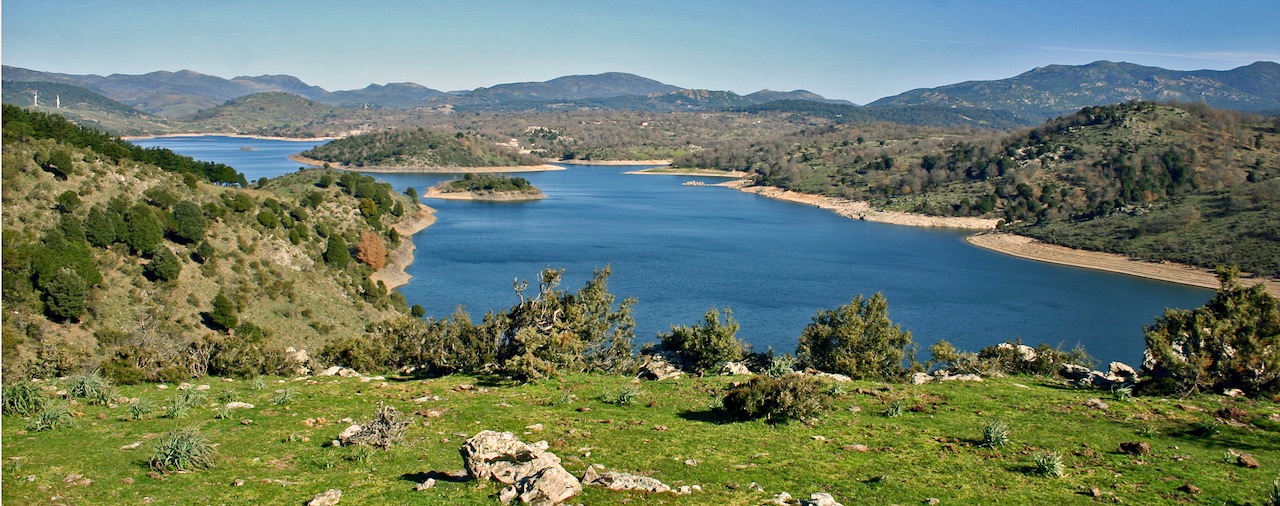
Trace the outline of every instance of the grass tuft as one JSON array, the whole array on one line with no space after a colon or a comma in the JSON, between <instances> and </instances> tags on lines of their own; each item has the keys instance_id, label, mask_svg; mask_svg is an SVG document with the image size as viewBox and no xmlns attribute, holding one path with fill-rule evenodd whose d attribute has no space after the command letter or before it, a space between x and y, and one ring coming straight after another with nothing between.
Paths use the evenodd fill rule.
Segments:
<instances>
[{"instance_id":1,"label":"grass tuft","mask_svg":"<svg viewBox=\"0 0 1280 506\"><path fill-rule=\"evenodd\" d=\"M43 408L40 412L31 418L26 426L26 430L33 432L37 432L67 427L71 425L73 421L73 417L68 406L61 403L50 403Z\"/></svg>"},{"instance_id":2,"label":"grass tuft","mask_svg":"<svg viewBox=\"0 0 1280 506\"><path fill-rule=\"evenodd\" d=\"M3 414L9 416L30 416L37 413L43 409L47 403L47 399L43 397L35 386L24 383L12 385L5 385L2 390L3 402Z\"/></svg>"},{"instance_id":3,"label":"grass tuft","mask_svg":"<svg viewBox=\"0 0 1280 506\"><path fill-rule=\"evenodd\" d=\"M1008 424L1001 419L996 418L987 421L984 425L983 430L983 434L980 446L991 448L1003 446L1008 443L1010 432Z\"/></svg>"},{"instance_id":4,"label":"grass tuft","mask_svg":"<svg viewBox=\"0 0 1280 506\"><path fill-rule=\"evenodd\" d=\"M1061 455L1055 452L1046 452L1036 454L1033 458L1033 470L1035 474L1048 477L1058 478L1064 476L1064 466Z\"/></svg>"}]
</instances>

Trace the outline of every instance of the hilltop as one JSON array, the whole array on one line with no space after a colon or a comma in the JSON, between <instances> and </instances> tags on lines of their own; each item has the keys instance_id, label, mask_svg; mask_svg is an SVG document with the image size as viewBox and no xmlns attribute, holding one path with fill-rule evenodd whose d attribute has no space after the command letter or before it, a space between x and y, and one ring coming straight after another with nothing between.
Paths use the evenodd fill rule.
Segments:
<instances>
[{"instance_id":1,"label":"hilltop","mask_svg":"<svg viewBox=\"0 0 1280 506\"><path fill-rule=\"evenodd\" d=\"M500 145L493 139L476 134L468 135L463 132L449 132L420 128L357 135L336 140L301 153L301 157L321 163L349 166L354 168L422 170L456 168L538 166L544 164L540 158L519 152L506 145Z\"/></svg>"}]
</instances>

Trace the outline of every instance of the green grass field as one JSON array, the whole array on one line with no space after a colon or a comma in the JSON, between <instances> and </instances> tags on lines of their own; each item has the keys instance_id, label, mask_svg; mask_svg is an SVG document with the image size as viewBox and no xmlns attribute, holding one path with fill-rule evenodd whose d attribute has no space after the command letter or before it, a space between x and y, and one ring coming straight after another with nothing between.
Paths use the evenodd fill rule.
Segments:
<instances>
[{"instance_id":1,"label":"green grass field","mask_svg":"<svg viewBox=\"0 0 1280 506\"><path fill-rule=\"evenodd\" d=\"M486 378L456 376L427 380L323 377L226 381L208 377L204 400L180 418L165 417L165 406L178 390L150 385L119 387L115 396L144 399L157 409L135 421L127 404L96 406L80 401L69 407L76 415L72 427L27 433L23 417L3 418L3 503L8 504L301 504L328 488L342 489L342 504L496 504L499 484L446 480L446 473L464 468L458 450L466 438L484 429L514 432L527 442L547 440L568 471L580 477L589 465L654 477L673 487L699 484L703 490L688 495L623 493L590 486L572 502L587 504L761 504L782 491L802 499L826 491L845 504L920 504L933 497L945 504L1171 504L1271 504L1272 483L1280 474L1280 403L1211 396L1186 399L1127 398L1103 391L1075 389L1053 379L1020 377L915 386L859 382L836 384L834 409L812 425L729 421L715 409L726 386L745 377L692 377L640 384L634 404L618 406L601 399L633 384L628 377L581 375L523 385L494 384ZM160 436L173 429L196 427L218 447L214 468L190 472L152 473L146 464ZM328 446L353 418L357 423L371 419L380 400L413 418L404 443L389 450ZM991 448L981 446L984 425L998 418L1010 427L1008 444ZM1035 457L1050 452L1061 455L1064 477L1037 474ZM1122 442L1148 442L1151 454L1135 455L1119 451ZM1241 466L1229 451L1250 453L1261 465L1257 469ZM232 400L251 403L256 407L227 412L217 406ZM417 492L414 486L432 476L440 481L434 488ZM37 383L48 392L66 388L66 381ZM1110 405L1104 410L1085 405L1095 397ZM289 403L275 404L286 389L293 394Z\"/></svg>"}]
</instances>

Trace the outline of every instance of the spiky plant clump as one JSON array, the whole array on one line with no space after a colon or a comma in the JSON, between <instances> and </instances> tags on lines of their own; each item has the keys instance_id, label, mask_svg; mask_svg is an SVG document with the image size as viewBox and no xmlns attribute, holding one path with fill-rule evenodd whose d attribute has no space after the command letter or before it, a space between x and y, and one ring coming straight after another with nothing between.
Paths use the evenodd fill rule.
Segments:
<instances>
[{"instance_id":1,"label":"spiky plant clump","mask_svg":"<svg viewBox=\"0 0 1280 506\"><path fill-rule=\"evenodd\" d=\"M3 414L11 416L30 416L39 412L45 407L47 401L35 386L24 383L12 385L5 385L2 390L3 402Z\"/></svg>"},{"instance_id":2,"label":"spiky plant clump","mask_svg":"<svg viewBox=\"0 0 1280 506\"><path fill-rule=\"evenodd\" d=\"M275 405L281 405L288 404L294 400L297 394L296 390L290 387L289 387L276 391L276 395L270 402Z\"/></svg>"},{"instance_id":3,"label":"spiky plant clump","mask_svg":"<svg viewBox=\"0 0 1280 506\"><path fill-rule=\"evenodd\" d=\"M1010 433L1009 425L999 418L989 420L984 424L982 441L980 445L984 447L993 448L1005 445L1008 441Z\"/></svg>"},{"instance_id":4,"label":"spiky plant clump","mask_svg":"<svg viewBox=\"0 0 1280 506\"><path fill-rule=\"evenodd\" d=\"M1055 452L1037 453L1033 458L1034 466L1033 465L1034 473L1042 476L1058 478L1064 476L1064 466L1061 455Z\"/></svg>"},{"instance_id":5,"label":"spiky plant clump","mask_svg":"<svg viewBox=\"0 0 1280 506\"><path fill-rule=\"evenodd\" d=\"M148 399L144 398L139 398L136 402L131 404L128 409L129 417L135 420L140 420L154 411L155 407L154 403Z\"/></svg>"},{"instance_id":6,"label":"spiky plant clump","mask_svg":"<svg viewBox=\"0 0 1280 506\"><path fill-rule=\"evenodd\" d=\"M796 365L796 361L795 357L789 354L784 354L773 357L765 371L766 375L772 378L779 378L794 371Z\"/></svg>"},{"instance_id":7,"label":"spiky plant clump","mask_svg":"<svg viewBox=\"0 0 1280 506\"><path fill-rule=\"evenodd\" d=\"M1280 506L1280 477L1278 477L1273 480L1271 489L1266 498L1264 504L1272 506Z\"/></svg>"},{"instance_id":8,"label":"spiky plant clump","mask_svg":"<svg viewBox=\"0 0 1280 506\"><path fill-rule=\"evenodd\" d=\"M105 405L111 402L115 392L114 385L96 370L91 372L78 375L71 378L68 393L74 397L86 399L90 404Z\"/></svg>"},{"instance_id":9,"label":"spiky plant clump","mask_svg":"<svg viewBox=\"0 0 1280 506\"><path fill-rule=\"evenodd\" d=\"M73 417L70 410L66 405L59 403L52 403L47 405L37 414L32 417L26 426L26 430L33 432L62 428L71 425L73 421Z\"/></svg>"},{"instance_id":10,"label":"spiky plant clump","mask_svg":"<svg viewBox=\"0 0 1280 506\"><path fill-rule=\"evenodd\" d=\"M601 396L601 401L619 406L628 406L634 404L637 400L640 394L640 388L636 385L629 384L621 386L616 390L607 390Z\"/></svg>"},{"instance_id":11,"label":"spiky plant clump","mask_svg":"<svg viewBox=\"0 0 1280 506\"><path fill-rule=\"evenodd\" d=\"M884 415L889 418L896 418L902 415L904 410L903 402L899 401L895 401L894 403L889 406Z\"/></svg>"},{"instance_id":12,"label":"spiky plant clump","mask_svg":"<svg viewBox=\"0 0 1280 506\"><path fill-rule=\"evenodd\" d=\"M150 468L157 471L179 471L209 468L214 465L217 454L216 449L202 433L197 428L187 428L171 431L162 436L148 462Z\"/></svg>"}]
</instances>

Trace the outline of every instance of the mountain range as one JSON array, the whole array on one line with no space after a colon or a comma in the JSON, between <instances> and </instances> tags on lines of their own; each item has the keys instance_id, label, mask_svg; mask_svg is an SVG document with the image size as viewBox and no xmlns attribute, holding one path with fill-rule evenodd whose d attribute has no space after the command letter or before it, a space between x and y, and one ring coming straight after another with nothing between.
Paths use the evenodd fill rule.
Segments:
<instances>
[{"instance_id":1,"label":"mountain range","mask_svg":"<svg viewBox=\"0 0 1280 506\"><path fill-rule=\"evenodd\" d=\"M30 95L44 82L85 89L74 96L102 95L99 107L114 108L111 101L160 118L187 119L241 97L270 92L292 94L329 107L368 109L444 108L479 111L589 109L655 111L768 110L826 114L833 117L950 124L970 124L992 128L1030 125L1090 106L1141 100L1200 102L1219 108L1258 113L1280 113L1280 63L1260 62L1230 70L1178 71L1119 62L1100 61L1084 65L1049 65L1007 79L966 82L933 88L912 90L861 106L842 100L832 100L804 90L785 92L764 90L746 95L725 91L686 89L632 74L617 72L559 77L548 81L501 84L464 91L445 92L414 83L372 84L360 90L329 91L288 75L241 76L229 79L184 70L176 72L160 71L139 75L72 75L4 66L5 102L30 106Z\"/></svg>"}]
</instances>

